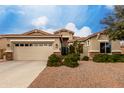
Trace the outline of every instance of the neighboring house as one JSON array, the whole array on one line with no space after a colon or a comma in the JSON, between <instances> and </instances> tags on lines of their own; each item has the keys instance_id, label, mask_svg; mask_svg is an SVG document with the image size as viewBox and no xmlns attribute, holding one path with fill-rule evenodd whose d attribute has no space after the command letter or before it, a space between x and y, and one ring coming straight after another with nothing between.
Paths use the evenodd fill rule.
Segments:
<instances>
[{"instance_id":1,"label":"neighboring house","mask_svg":"<svg viewBox=\"0 0 124 93\"><path fill-rule=\"evenodd\" d=\"M61 50L60 52L61 46L60 37L61 37L60 35L52 34L42 31L43 30L34 29L34 30L21 34L10 34L0 35L0 55L2 56L0 56L2 59L4 54L6 55L6 59L9 60L47 60L49 55L50 56L53 53L61 54Z\"/></svg>"},{"instance_id":2,"label":"neighboring house","mask_svg":"<svg viewBox=\"0 0 124 93\"><path fill-rule=\"evenodd\" d=\"M109 37L105 34L105 31L100 31L102 32L98 32L91 35L87 37L82 39L81 43L83 44L83 52L82 56L87 56L91 58L89 59L92 59L94 55L99 54L121 54L122 52L120 45L120 41L119 40L113 41L109 41Z\"/></svg>"}]
</instances>

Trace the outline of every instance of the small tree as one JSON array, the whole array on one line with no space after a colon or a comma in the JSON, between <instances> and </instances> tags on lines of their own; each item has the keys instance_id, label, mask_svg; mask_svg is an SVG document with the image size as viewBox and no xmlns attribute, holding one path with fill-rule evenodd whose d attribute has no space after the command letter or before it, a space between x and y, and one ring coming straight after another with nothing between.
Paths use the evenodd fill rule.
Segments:
<instances>
[{"instance_id":1,"label":"small tree","mask_svg":"<svg viewBox=\"0 0 124 93\"><path fill-rule=\"evenodd\" d=\"M68 53L74 53L79 54L83 52L83 48L79 41L74 41L73 45L70 45L69 48L70 52Z\"/></svg>"}]
</instances>

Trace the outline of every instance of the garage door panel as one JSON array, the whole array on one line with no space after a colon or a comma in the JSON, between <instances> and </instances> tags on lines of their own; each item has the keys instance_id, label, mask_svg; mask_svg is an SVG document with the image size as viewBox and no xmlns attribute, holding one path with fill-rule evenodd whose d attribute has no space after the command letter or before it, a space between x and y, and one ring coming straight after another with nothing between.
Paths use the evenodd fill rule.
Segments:
<instances>
[{"instance_id":1,"label":"garage door panel","mask_svg":"<svg viewBox=\"0 0 124 93\"><path fill-rule=\"evenodd\" d=\"M53 52L53 47L51 46L30 46L28 47L25 46L21 47L14 47L14 56L15 60L47 60L49 55L51 55Z\"/></svg>"}]
</instances>

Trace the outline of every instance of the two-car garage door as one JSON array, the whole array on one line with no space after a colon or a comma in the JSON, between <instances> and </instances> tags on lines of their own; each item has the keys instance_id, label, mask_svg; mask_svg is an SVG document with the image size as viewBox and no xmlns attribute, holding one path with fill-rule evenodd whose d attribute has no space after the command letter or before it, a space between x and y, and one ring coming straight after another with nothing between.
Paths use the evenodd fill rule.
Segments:
<instances>
[{"instance_id":1,"label":"two-car garage door","mask_svg":"<svg viewBox=\"0 0 124 93\"><path fill-rule=\"evenodd\" d=\"M17 60L47 60L49 55L51 55L53 52L53 44L50 42L43 42L41 43L15 43L14 46L14 59Z\"/></svg>"}]
</instances>

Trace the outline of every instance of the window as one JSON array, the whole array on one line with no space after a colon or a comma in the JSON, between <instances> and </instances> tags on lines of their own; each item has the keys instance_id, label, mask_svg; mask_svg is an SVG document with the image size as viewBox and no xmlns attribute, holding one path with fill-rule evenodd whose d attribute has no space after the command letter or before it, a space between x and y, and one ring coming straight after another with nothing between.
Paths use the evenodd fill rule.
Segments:
<instances>
[{"instance_id":1,"label":"window","mask_svg":"<svg viewBox=\"0 0 124 93\"><path fill-rule=\"evenodd\" d=\"M111 53L111 43L107 42L101 42L100 45L100 53Z\"/></svg>"},{"instance_id":2,"label":"window","mask_svg":"<svg viewBox=\"0 0 124 93\"><path fill-rule=\"evenodd\" d=\"M25 44L25 46L29 46L29 44Z\"/></svg>"},{"instance_id":3,"label":"window","mask_svg":"<svg viewBox=\"0 0 124 93\"><path fill-rule=\"evenodd\" d=\"M18 47L19 45L20 44L16 44L14 45Z\"/></svg>"},{"instance_id":4,"label":"window","mask_svg":"<svg viewBox=\"0 0 124 93\"><path fill-rule=\"evenodd\" d=\"M32 44L29 44L29 46L32 46Z\"/></svg>"},{"instance_id":5,"label":"window","mask_svg":"<svg viewBox=\"0 0 124 93\"><path fill-rule=\"evenodd\" d=\"M24 46L24 44L20 44L20 46Z\"/></svg>"}]
</instances>

